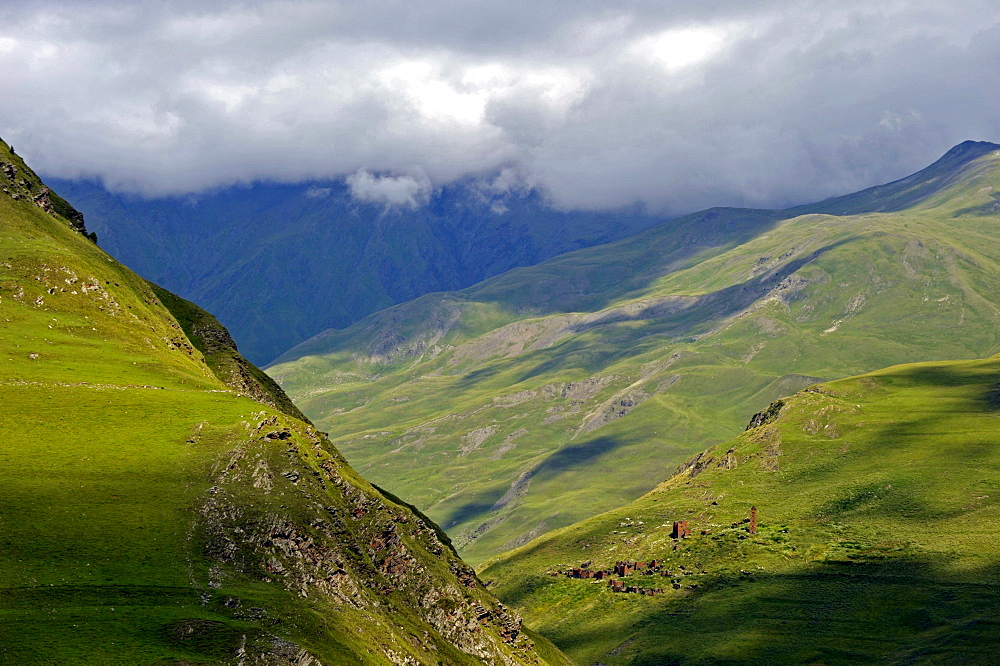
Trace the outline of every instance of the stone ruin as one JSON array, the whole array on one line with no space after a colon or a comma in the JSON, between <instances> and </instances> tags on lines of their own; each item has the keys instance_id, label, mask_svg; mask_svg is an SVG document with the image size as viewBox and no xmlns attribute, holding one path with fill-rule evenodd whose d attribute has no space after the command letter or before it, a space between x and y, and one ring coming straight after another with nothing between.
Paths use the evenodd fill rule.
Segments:
<instances>
[{"instance_id":1,"label":"stone ruin","mask_svg":"<svg viewBox=\"0 0 1000 666\"><path fill-rule=\"evenodd\" d=\"M655 596L664 592L664 588L643 588L636 586L626 586L623 581L611 579L609 582L608 586L613 593L629 593L640 594L648 596Z\"/></svg>"},{"instance_id":2,"label":"stone ruin","mask_svg":"<svg viewBox=\"0 0 1000 666\"><path fill-rule=\"evenodd\" d=\"M663 593L663 588L645 588L634 585L626 585L626 581L619 580L637 572L647 575L659 574L664 577L673 577L675 573L663 567L663 560L652 559L648 561L617 561L610 569L590 570L591 561L584 562L578 567L571 568L561 572L557 571L549 572L551 576L564 575L571 578L594 580L608 580L607 586L612 593L632 593L653 596ZM757 506L751 506L749 517L732 524L733 529L744 525L748 534L757 534ZM693 534L687 520L673 521L671 537L675 539L685 539ZM673 589L682 588L679 578L672 581ZM691 574L682 564L678 576ZM712 534L712 529L703 529L700 534L707 535ZM678 550L679 544L674 542L673 550ZM618 579L610 578L617 575ZM692 584L692 589L698 585Z\"/></svg>"}]
</instances>

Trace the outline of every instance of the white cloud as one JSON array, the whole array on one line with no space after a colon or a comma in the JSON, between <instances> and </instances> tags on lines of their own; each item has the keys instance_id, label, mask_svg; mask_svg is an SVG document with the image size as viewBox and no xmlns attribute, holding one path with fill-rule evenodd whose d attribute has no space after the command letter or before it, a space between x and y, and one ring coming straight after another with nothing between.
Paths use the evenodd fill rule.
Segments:
<instances>
[{"instance_id":1,"label":"white cloud","mask_svg":"<svg viewBox=\"0 0 1000 666\"><path fill-rule=\"evenodd\" d=\"M629 49L630 53L639 57L647 58L661 66L670 73L702 62L719 52L723 46L727 31L720 28L686 27L687 28L670 29L660 33L639 39Z\"/></svg>"},{"instance_id":2,"label":"white cloud","mask_svg":"<svg viewBox=\"0 0 1000 666\"><path fill-rule=\"evenodd\" d=\"M191 192L235 182L352 177L359 198L404 206L419 205L429 188L470 176L483 179L506 168L565 208L606 207L640 202L676 213L710 205L781 205L825 197L913 172L962 139L1000 140L1000 7L988 0L929 3L838 0L689 3L678 0L638 0L626 3L427 0L422 3L276 1L226 2L98 0L85 4L56 0L0 6L0 133L45 174L99 176L111 187L151 193Z\"/></svg>"},{"instance_id":3,"label":"white cloud","mask_svg":"<svg viewBox=\"0 0 1000 666\"><path fill-rule=\"evenodd\" d=\"M513 167L505 167L498 172L485 186L488 191L496 195L505 195L511 193L526 193L530 188L525 174Z\"/></svg>"},{"instance_id":4,"label":"white cloud","mask_svg":"<svg viewBox=\"0 0 1000 666\"><path fill-rule=\"evenodd\" d=\"M431 191L430 181L424 179L419 179L412 176L383 176L375 175L366 170L360 170L346 178L352 196L361 201L385 204L391 206L404 206L415 208L427 201Z\"/></svg>"},{"instance_id":5,"label":"white cloud","mask_svg":"<svg viewBox=\"0 0 1000 666\"><path fill-rule=\"evenodd\" d=\"M332 188L324 187L319 187L315 185L311 185L306 189L304 193L306 197L311 198L319 199L328 197L332 193Z\"/></svg>"},{"instance_id":6,"label":"white cloud","mask_svg":"<svg viewBox=\"0 0 1000 666\"><path fill-rule=\"evenodd\" d=\"M922 119L919 112L911 109L902 113L898 113L888 110L884 111L879 122L880 127L892 132L900 132L904 130L909 126L918 125Z\"/></svg>"},{"instance_id":7,"label":"white cloud","mask_svg":"<svg viewBox=\"0 0 1000 666\"><path fill-rule=\"evenodd\" d=\"M378 80L387 90L395 93L409 102L418 113L428 122L450 122L475 125L481 122L488 90L481 86L471 86L461 89L456 81L448 80L434 63L427 61L412 60L399 62L379 72Z\"/></svg>"}]
</instances>

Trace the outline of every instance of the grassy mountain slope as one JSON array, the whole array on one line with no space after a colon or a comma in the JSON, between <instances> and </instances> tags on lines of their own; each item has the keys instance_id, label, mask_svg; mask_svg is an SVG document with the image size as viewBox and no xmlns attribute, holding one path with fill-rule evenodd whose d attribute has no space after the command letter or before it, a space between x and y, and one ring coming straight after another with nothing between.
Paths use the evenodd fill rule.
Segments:
<instances>
[{"instance_id":1,"label":"grassy mountain slope","mask_svg":"<svg viewBox=\"0 0 1000 666\"><path fill-rule=\"evenodd\" d=\"M777 398L823 379L849 376L895 363L932 359L984 357L999 351L1000 267L1000 154L994 144L969 143L957 147L920 174L883 187L884 200L865 192L816 205L845 214L714 209L669 222L622 241L584 250L496 277L465 291L432 295L380 312L345 330L326 332L290 351L268 370L367 477L398 490L449 531L463 555L474 562L643 495L691 453L735 435L753 413Z\"/></svg>"},{"instance_id":2,"label":"grassy mountain slope","mask_svg":"<svg viewBox=\"0 0 1000 666\"><path fill-rule=\"evenodd\" d=\"M206 306L225 322L250 360L262 363L328 327L342 328L377 310L432 292L465 287L514 267L533 264L563 252L622 238L662 220L639 213L566 213L547 208L536 195L494 192L477 181L460 183L436 193L428 204L415 209L358 202L342 181L290 185L266 184L230 188L193 197L142 198L110 193L94 183L55 180L53 184L87 215L88 225L97 232L102 246L156 283Z\"/></svg>"},{"instance_id":3,"label":"grassy mountain slope","mask_svg":"<svg viewBox=\"0 0 1000 666\"><path fill-rule=\"evenodd\" d=\"M697 454L649 494L623 507L547 535L486 565L481 573L502 599L514 606L579 663L630 664L709 663L992 663L1000 636L1000 529L1000 355L987 360L910 364L814 386L776 403L767 418L735 439ZM613 593L602 582L548 575L589 561L591 570L605 569L620 560L651 560L663 560L662 572L627 576L628 585L666 588L661 596ZM694 535L684 539L669 538L674 520L688 520ZM758 532L751 535L745 522L752 505L758 509Z\"/></svg>"},{"instance_id":4,"label":"grassy mountain slope","mask_svg":"<svg viewBox=\"0 0 1000 666\"><path fill-rule=\"evenodd\" d=\"M227 333L209 314L134 275L83 235L82 219L62 217L37 177L0 143L0 418L0 664L329 663L563 663L565 659L543 639L532 641L516 617L487 593L434 527L404 504L361 479L269 378L238 356Z\"/></svg>"}]
</instances>

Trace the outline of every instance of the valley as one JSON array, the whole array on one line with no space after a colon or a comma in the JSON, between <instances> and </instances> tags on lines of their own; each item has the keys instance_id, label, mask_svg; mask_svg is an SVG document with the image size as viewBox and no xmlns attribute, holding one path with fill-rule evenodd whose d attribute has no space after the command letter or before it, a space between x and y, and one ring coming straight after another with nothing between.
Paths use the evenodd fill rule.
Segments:
<instances>
[{"instance_id":1,"label":"valley","mask_svg":"<svg viewBox=\"0 0 1000 666\"><path fill-rule=\"evenodd\" d=\"M1000 661L1000 68L1000 3L757 2L621 2L137 2L0 2L0 666L424 666L989 665Z\"/></svg>"},{"instance_id":2,"label":"valley","mask_svg":"<svg viewBox=\"0 0 1000 666\"><path fill-rule=\"evenodd\" d=\"M516 269L463 291L428 295L375 314L346 329L326 331L283 355L268 370L364 474L410 499L449 532L463 556L475 563L645 494L693 453L738 434L751 415L779 398L823 380L844 377L903 362L985 357L998 352L1000 240L995 207L1000 185L1000 158L994 144L965 142L926 169L900 181L836 199L784 211L713 209L667 222L628 239L567 254L531 267Z\"/></svg>"}]
</instances>

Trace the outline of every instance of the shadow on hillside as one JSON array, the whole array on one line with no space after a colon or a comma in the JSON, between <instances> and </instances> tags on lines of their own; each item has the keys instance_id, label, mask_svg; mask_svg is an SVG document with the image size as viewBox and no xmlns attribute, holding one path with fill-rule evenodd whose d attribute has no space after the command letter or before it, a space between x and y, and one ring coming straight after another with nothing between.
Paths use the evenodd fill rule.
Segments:
<instances>
[{"instance_id":1,"label":"shadow on hillside","mask_svg":"<svg viewBox=\"0 0 1000 666\"><path fill-rule=\"evenodd\" d=\"M599 437L579 444L564 447L554 452L533 468L518 478L545 481L577 467L586 465L627 443L623 440L610 437ZM481 496L477 497L477 501L469 502L458 507L442 522L449 527L466 521L484 517L488 514L499 514L499 510L508 508L512 505L505 505L493 511L494 507L504 493L498 490L495 501L483 500Z\"/></svg>"},{"instance_id":2,"label":"shadow on hillside","mask_svg":"<svg viewBox=\"0 0 1000 666\"><path fill-rule=\"evenodd\" d=\"M995 193L993 193L994 201L983 204L961 208L954 211L951 217L956 218L967 216L974 216L986 218L994 218L1000 210L1000 197Z\"/></svg>"},{"instance_id":3,"label":"shadow on hillside","mask_svg":"<svg viewBox=\"0 0 1000 666\"><path fill-rule=\"evenodd\" d=\"M469 502L458 507L452 512L442 524L446 529L450 529L456 525L460 524L491 512L492 507L501 499L503 492L498 492L493 502Z\"/></svg>"},{"instance_id":4,"label":"shadow on hillside","mask_svg":"<svg viewBox=\"0 0 1000 666\"><path fill-rule=\"evenodd\" d=\"M467 389L482 381L486 381L498 374L500 370L500 366L493 364L472 371L462 376L458 383L462 391Z\"/></svg>"},{"instance_id":5,"label":"shadow on hillside","mask_svg":"<svg viewBox=\"0 0 1000 666\"><path fill-rule=\"evenodd\" d=\"M577 347L577 340L570 339L563 344L558 344L545 349L538 350L533 354L545 359L515 378L514 383L519 383L552 372L567 368L582 370L588 376L592 376L613 363L615 359L635 354L637 346L632 344L618 348L609 347L607 344Z\"/></svg>"},{"instance_id":6,"label":"shadow on hillside","mask_svg":"<svg viewBox=\"0 0 1000 666\"><path fill-rule=\"evenodd\" d=\"M787 278L826 253L851 242L854 238L846 238L820 248L806 256L798 258L760 276L684 302L677 298L664 299L632 314L620 311L569 327L566 333L574 335L595 331L606 337L602 344L588 343L588 349L577 351L558 345L540 352L545 359L519 377L517 381L523 381L557 368L571 366L581 368L594 373L620 355L638 355L644 347L663 345L662 335L677 339L697 337L710 332L717 326L759 300L763 295L781 285ZM618 344L611 344L613 338L619 334L613 326L619 322L649 321L651 328L643 330L639 338L633 330L628 332L633 338L625 348Z\"/></svg>"},{"instance_id":7,"label":"shadow on hillside","mask_svg":"<svg viewBox=\"0 0 1000 666\"><path fill-rule=\"evenodd\" d=\"M925 560L904 560L857 564L817 564L797 573L723 576L678 598L667 596L648 602L607 593L607 614L623 611L622 603L636 610L617 628L621 642L611 650L623 663L648 665L694 663L903 663L931 661L943 663L995 663L996 646L1000 643L1000 567L995 561L975 571L949 572L939 565ZM591 627L581 625L555 636L558 647L577 657L595 638ZM516 594L503 596L503 602L517 605ZM588 655L599 660L608 655Z\"/></svg>"},{"instance_id":8,"label":"shadow on hillside","mask_svg":"<svg viewBox=\"0 0 1000 666\"><path fill-rule=\"evenodd\" d=\"M1000 383L996 383L991 386L983 397L982 399L988 409L992 411L996 410L1000 410Z\"/></svg>"},{"instance_id":9,"label":"shadow on hillside","mask_svg":"<svg viewBox=\"0 0 1000 666\"><path fill-rule=\"evenodd\" d=\"M963 364L959 362L948 362L941 364L923 364L901 368L896 371L881 374L876 378L880 381L897 388L924 387L938 386L943 387L949 387L982 384L990 384L995 381L997 375L1000 370L1000 361L991 367L975 364Z\"/></svg>"},{"instance_id":10,"label":"shadow on hillside","mask_svg":"<svg viewBox=\"0 0 1000 666\"><path fill-rule=\"evenodd\" d=\"M598 311L631 293L648 288L655 280L684 267L693 256L713 250L720 252L747 242L773 228L780 222L793 216L781 211L728 208L713 208L670 220L629 238L611 244L592 247L555 257L543 263L515 270L468 289L469 296L475 301L511 304L540 316L556 313Z\"/></svg>"},{"instance_id":11,"label":"shadow on hillside","mask_svg":"<svg viewBox=\"0 0 1000 666\"><path fill-rule=\"evenodd\" d=\"M855 483L820 508L816 517L826 519L835 516L891 516L916 521L941 520L961 517L969 509L960 502L941 502L956 491L959 480L947 472L957 466L994 465L997 459L997 430L995 421L997 386L995 379L1000 369L999 361L908 366L851 382L855 385L870 383L863 391L872 392L875 402L882 396L891 396L892 402L875 409L907 409L907 418L865 424L865 435L842 440L855 461L852 466ZM816 484L835 483L843 478L843 459L831 458L822 463L811 463L783 470L783 482L792 485L801 482ZM926 473L918 474L913 466L915 459ZM863 423L868 420L863 411L859 417Z\"/></svg>"},{"instance_id":12,"label":"shadow on hillside","mask_svg":"<svg viewBox=\"0 0 1000 666\"><path fill-rule=\"evenodd\" d=\"M563 447L549 456L532 470L533 477L541 479L550 478L579 466L587 464L598 458L607 454L625 444L626 442L620 439L611 437L598 437L579 444Z\"/></svg>"},{"instance_id":13,"label":"shadow on hillside","mask_svg":"<svg viewBox=\"0 0 1000 666\"><path fill-rule=\"evenodd\" d=\"M853 238L840 240L820 248L806 256L789 262L760 276L699 297L681 307L675 299L670 299L660 307L654 306L646 308L633 316L622 313L613 313L604 318L573 327L571 331L576 334L608 324L624 321L638 321L664 318L668 322L675 322L672 326L668 324L660 328L660 332L679 337L707 332L719 321L729 318L758 300L762 295L777 287L790 276L827 252L852 242Z\"/></svg>"}]
</instances>

